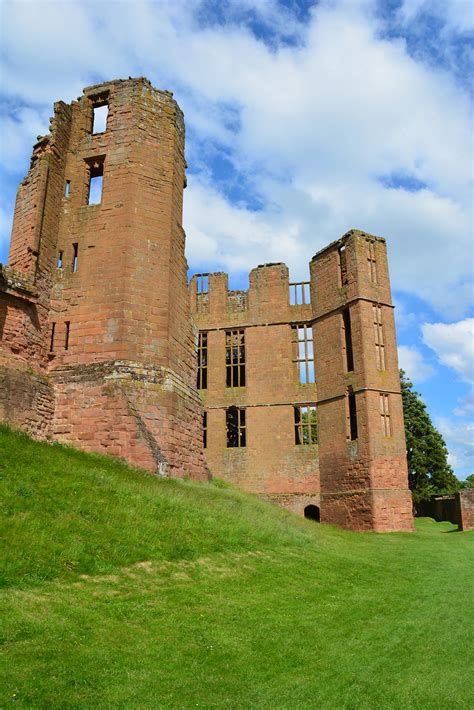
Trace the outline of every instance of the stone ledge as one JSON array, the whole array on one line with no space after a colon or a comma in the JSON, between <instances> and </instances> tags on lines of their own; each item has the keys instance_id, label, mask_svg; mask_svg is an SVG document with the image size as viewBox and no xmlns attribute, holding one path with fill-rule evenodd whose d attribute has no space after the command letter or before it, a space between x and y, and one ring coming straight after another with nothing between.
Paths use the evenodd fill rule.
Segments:
<instances>
[{"instance_id":1,"label":"stone ledge","mask_svg":"<svg viewBox=\"0 0 474 710\"><path fill-rule=\"evenodd\" d=\"M30 301L36 302L38 294L37 290L29 276L6 266L7 265L0 264L0 292Z\"/></svg>"}]
</instances>

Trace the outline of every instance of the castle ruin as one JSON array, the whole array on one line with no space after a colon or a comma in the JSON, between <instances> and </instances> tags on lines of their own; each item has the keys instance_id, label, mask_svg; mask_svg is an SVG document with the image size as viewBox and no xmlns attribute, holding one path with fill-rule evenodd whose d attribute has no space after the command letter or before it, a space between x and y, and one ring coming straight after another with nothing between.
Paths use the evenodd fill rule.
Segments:
<instances>
[{"instance_id":1,"label":"castle ruin","mask_svg":"<svg viewBox=\"0 0 474 710\"><path fill-rule=\"evenodd\" d=\"M226 273L194 275L188 289L182 211L185 172L183 115L170 92L156 90L145 78L89 86L76 102L55 104L49 133L34 145L30 170L18 189L8 266L0 266L0 418L38 438L59 440L87 450L114 454L161 475L205 480L212 474L226 478L246 490L312 518L357 530L412 530L411 496L408 490L403 415L385 240L354 229L312 257L309 283L291 283L285 264L265 264L251 271L249 291L229 291ZM99 115L106 112L106 124L98 126Z\"/></svg>"}]
</instances>

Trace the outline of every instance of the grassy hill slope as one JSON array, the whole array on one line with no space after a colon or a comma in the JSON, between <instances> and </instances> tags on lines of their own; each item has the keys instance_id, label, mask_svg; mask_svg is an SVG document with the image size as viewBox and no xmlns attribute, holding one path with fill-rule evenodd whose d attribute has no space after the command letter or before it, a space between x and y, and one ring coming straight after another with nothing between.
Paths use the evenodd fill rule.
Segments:
<instances>
[{"instance_id":1,"label":"grassy hill slope","mask_svg":"<svg viewBox=\"0 0 474 710\"><path fill-rule=\"evenodd\" d=\"M108 458L38 443L0 426L0 490L2 518L2 602L1 707L64 708L412 708L471 708L473 690L468 649L472 638L472 533L456 533L454 525L422 520L415 534L357 534L311 523L219 482L210 485L159 479Z\"/></svg>"}]
</instances>

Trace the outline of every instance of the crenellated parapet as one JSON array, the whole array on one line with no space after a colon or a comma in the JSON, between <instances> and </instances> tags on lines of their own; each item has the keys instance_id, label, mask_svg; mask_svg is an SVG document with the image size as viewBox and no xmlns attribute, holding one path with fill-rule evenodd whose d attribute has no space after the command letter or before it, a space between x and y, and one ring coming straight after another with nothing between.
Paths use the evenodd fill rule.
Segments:
<instances>
[{"instance_id":1,"label":"crenellated parapet","mask_svg":"<svg viewBox=\"0 0 474 710\"><path fill-rule=\"evenodd\" d=\"M288 267L284 263L262 264L250 272L248 290L231 291L228 287L228 275L223 272L193 275L190 282L191 309L201 328L218 327L223 323L226 327L230 322L243 326L268 322L292 322L309 321L313 316L309 282L290 283Z\"/></svg>"}]
</instances>

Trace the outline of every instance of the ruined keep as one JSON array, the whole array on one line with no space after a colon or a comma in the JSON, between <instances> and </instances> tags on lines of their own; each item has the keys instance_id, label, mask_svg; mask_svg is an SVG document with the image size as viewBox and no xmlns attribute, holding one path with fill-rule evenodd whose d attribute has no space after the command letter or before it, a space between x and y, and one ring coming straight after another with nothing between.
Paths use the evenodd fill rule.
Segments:
<instances>
[{"instance_id":1,"label":"ruined keep","mask_svg":"<svg viewBox=\"0 0 474 710\"><path fill-rule=\"evenodd\" d=\"M0 419L25 429L35 437L60 440L87 450L116 454L161 475L206 479L212 473L305 516L356 530L412 530L411 497L408 489L403 418L385 240L354 230L316 254L310 263L310 283L290 283L287 267L283 263L262 265L251 272L249 291L229 291L226 273L194 275L188 288L181 212L185 173L183 116L170 92L156 90L145 78L89 86L72 105L56 102L49 135L39 138L33 150L30 169L18 190L8 267L0 266ZM106 124L98 126L99 114L107 112Z\"/></svg>"}]
</instances>

